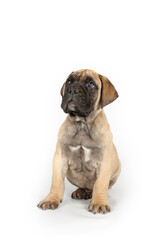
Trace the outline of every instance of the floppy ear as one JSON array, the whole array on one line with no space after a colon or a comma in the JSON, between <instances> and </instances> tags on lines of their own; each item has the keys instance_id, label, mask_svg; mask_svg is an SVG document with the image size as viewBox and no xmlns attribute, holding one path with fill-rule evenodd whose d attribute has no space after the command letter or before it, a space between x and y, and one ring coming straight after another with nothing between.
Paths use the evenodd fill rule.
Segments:
<instances>
[{"instance_id":1,"label":"floppy ear","mask_svg":"<svg viewBox=\"0 0 160 240\"><path fill-rule=\"evenodd\" d=\"M61 89L60 93L63 98L64 95L65 87L65 83L64 83Z\"/></svg>"},{"instance_id":2,"label":"floppy ear","mask_svg":"<svg viewBox=\"0 0 160 240\"><path fill-rule=\"evenodd\" d=\"M107 105L114 101L118 96L118 94L115 88L112 83L111 83L107 77L100 75L99 76L99 77L101 81L102 86L101 91L101 97L100 101L101 105L102 108Z\"/></svg>"}]
</instances>

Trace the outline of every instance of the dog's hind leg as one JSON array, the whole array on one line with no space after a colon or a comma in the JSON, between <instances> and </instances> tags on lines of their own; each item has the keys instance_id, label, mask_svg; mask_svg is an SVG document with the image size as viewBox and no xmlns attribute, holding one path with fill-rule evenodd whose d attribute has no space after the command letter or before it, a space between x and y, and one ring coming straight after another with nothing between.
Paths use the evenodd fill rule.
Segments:
<instances>
[{"instance_id":1,"label":"dog's hind leg","mask_svg":"<svg viewBox=\"0 0 160 240\"><path fill-rule=\"evenodd\" d=\"M86 188L82 189L83 188L79 188L71 194L71 197L75 199L85 199L86 200L92 198L92 190Z\"/></svg>"}]
</instances>

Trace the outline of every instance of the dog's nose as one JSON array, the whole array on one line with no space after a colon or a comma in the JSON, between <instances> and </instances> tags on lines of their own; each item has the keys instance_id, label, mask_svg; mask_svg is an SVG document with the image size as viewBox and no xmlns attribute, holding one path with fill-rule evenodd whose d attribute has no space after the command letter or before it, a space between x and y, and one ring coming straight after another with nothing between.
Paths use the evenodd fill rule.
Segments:
<instances>
[{"instance_id":1,"label":"dog's nose","mask_svg":"<svg viewBox=\"0 0 160 240\"><path fill-rule=\"evenodd\" d=\"M70 88L69 90L68 88L68 92L72 95L77 95L75 94L79 93L79 89L74 88Z\"/></svg>"}]
</instances>

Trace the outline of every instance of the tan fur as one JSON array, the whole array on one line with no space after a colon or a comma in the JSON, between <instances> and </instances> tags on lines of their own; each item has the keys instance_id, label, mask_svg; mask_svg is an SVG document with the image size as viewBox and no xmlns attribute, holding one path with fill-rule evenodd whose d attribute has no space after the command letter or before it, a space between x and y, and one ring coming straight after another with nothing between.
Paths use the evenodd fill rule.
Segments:
<instances>
[{"instance_id":1,"label":"tan fur","mask_svg":"<svg viewBox=\"0 0 160 240\"><path fill-rule=\"evenodd\" d=\"M92 76L98 87L98 93L93 112L87 117L70 117L69 114L61 127L58 136L56 150L53 161L53 174L51 190L47 197L38 204L39 207L43 209L55 209L63 199L64 187L64 179L65 175L71 183L82 189L91 189L88 191L92 192L92 199L88 209L94 213L105 213L110 210L107 198L108 189L115 183L120 173L121 166L116 149L113 143L112 134L107 119L103 110L103 107L116 99L118 95L114 87L106 77L102 76L91 70L80 70L73 73L80 76L82 82L85 76ZM61 90L62 97L65 90L65 83ZM74 196L78 193L85 193L85 191L78 191Z\"/></svg>"}]
</instances>

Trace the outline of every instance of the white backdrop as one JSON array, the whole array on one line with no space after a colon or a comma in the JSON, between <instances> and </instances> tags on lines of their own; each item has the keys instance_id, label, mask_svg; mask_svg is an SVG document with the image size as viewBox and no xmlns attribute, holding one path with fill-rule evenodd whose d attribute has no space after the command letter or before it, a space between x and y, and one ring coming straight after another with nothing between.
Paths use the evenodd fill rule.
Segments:
<instances>
[{"instance_id":1,"label":"white backdrop","mask_svg":"<svg viewBox=\"0 0 160 240\"><path fill-rule=\"evenodd\" d=\"M84 238L95 239L104 237L110 239L159 239L159 218L160 210L159 177L160 159L159 149L160 119L159 109L160 97L160 13L159 1L154 0L150 1L137 0L133 1L104 1L100 0L62 1L38 1L34 0L20 1L6 1L0 0L0 7L0 145L0 162L1 228L1 239L47 239L55 237L69 239L73 237L80 239ZM60 88L70 72L83 68L89 68L107 76L114 84L119 94L119 98L105 109L113 134L115 143L122 163L122 173L117 183L109 193L109 201L112 211L106 215L94 215L86 210L90 200L72 200L70 196L75 187L66 181L66 189L63 202L57 210L42 211L36 207L39 201L47 195L50 188L52 171L52 160L55 148L58 130L66 116L60 107L61 101Z\"/></svg>"}]
</instances>

